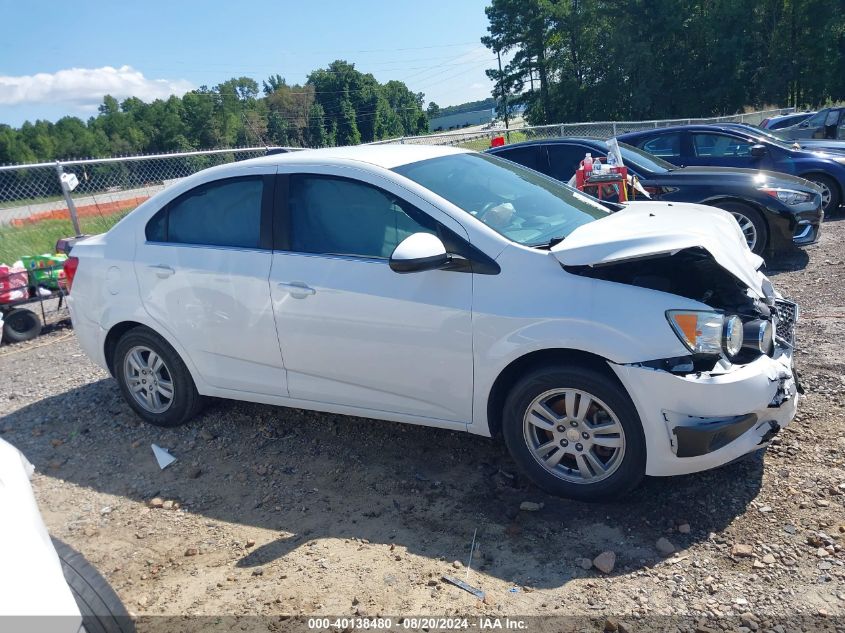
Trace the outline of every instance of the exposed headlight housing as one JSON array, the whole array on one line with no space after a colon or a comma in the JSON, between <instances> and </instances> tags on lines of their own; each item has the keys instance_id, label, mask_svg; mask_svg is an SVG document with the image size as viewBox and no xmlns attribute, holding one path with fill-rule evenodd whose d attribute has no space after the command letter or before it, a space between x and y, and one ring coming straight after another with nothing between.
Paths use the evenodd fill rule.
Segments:
<instances>
[{"instance_id":1,"label":"exposed headlight housing","mask_svg":"<svg viewBox=\"0 0 845 633\"><path fill-rule=\"evenodd\" d=\"M741 320L738 316L732 315L725 317L724 321L722 345L726 355L730 358L737 356L741 350L744 339L743 325Z\"/></svg>"},{"instance_id":2,"label":"exposed headlight housing","mask_svg":"<svg viewBox=\"0 0 845 633\"><path fill-rule=\"evenodd\" d=\"M730 359L734 358L741 350L744 339L743 325L739 317L732 315L725 315L719 312L700 311L671 310L666 312L667 320L682 343L695 355L725 356Z\"/></svg>"},{"instance_id":3,"label":"exposed headlight housing","mask_svg":"<svg viewBox=\"0 0 845 633\"><path fill-rule=\"evenodd\" d=\"M770 196L775 198L788 205L796 205L808 202L812 199L812 193L783 188L761 188L760 190Z\"/></svg>"},{"instance_id":4,"label":"exposed headlight housing","mask_svg":"<svg viewBox=\"0 0 845 633\"><path fill-rule=\"evenodd\" d=\"M744 345L745 349L758 353L768 355L772 355L773 351L774 333L774 327L771 321L760 319L744 323Z\"/></svg>"}]
</instances>

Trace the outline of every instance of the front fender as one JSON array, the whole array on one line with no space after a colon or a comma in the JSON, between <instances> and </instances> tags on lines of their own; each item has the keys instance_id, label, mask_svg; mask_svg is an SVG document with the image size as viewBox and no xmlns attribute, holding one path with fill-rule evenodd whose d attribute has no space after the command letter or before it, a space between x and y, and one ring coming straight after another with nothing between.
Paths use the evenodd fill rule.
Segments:
<instances>
[{"instance_id":1,"label":"front fender","mask_svg":"<svg viewBox=\"0 0 845 633\"><path fill-rule=\"evenodd\" d=\"M568 274L549 253L508 247L498 259L502 272L497 276L475 275L473 316L474 384L473 431L483 433L487 427L487 399L497 378L511 363L528 354L543 350L574 350L595 355L617 364L634 363L657 359L683 356L689 353L666 320L665 311L673 309L712 310L709 306L694 300L655 290ZM507 310L503 313L502 287L508 287ZM537 288L546 289L541 296Z\"/></svg>"}]
</instances>

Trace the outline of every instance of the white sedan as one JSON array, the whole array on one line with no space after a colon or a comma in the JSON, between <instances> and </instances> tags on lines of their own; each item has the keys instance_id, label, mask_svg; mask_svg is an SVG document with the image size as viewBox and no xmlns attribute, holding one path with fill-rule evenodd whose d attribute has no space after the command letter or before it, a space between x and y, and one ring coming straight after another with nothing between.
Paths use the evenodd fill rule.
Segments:
<instances>
[{"instance_id":1,"label":"white sedan","mask_svg":"<svg viewBox=\"0 0 845 633\"><path fill-rule=\"evenodd\" d=\"M798 395L792 368L792 330L798 309L775 293L730 215L717 209L676 203L634 202L615 213L594 199L531 170L493 156L445 147L385 145L316 150L269 156L205 170L152 197L105 234L77 243L66 267L71 289L69 303L76 335L87 354L116 378L126 399L141 418L163 427L185 423L199 412L205 395L389 420L502 437L515 461L536 484L555 494L591 499L622 493L636 485L644 475L673 475L715 468L762 446L794 417Z\"/></svg>"}]
</instances>

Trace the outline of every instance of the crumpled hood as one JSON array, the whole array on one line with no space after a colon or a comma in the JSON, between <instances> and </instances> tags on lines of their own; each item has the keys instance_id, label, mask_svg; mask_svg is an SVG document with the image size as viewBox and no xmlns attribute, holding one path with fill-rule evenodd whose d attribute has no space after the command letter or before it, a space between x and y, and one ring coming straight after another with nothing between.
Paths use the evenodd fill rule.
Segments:
<instances>
[{"instance_id":1,"label":"crumpled hood","mask_svg":"<svg viewBox=\"0 0 845 633\"><path fill-rule=\"evenodd\" d=\"M637 201L626 203L624 209L607 217L578 227L561 242L550 249L552 253L564 266L595 266L665 254L672 254L684 249L700 247L710 253L715 262L739 280L760 298L764 298L763 283L764 277L758 270L764 260L750 251L738 225L730 214L720 209L703 205L671 202Z\"/></svg>"}]
</instances>

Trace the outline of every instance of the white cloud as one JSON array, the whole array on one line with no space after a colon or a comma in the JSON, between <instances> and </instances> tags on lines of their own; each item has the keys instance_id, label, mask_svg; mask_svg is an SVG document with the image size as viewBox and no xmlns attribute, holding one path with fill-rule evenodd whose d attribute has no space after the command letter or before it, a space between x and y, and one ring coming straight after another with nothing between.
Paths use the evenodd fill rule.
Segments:
<instances>
[{"instance_id":1,"label":"white cloud","mask_svg":"<svg viewBox=\"0 0 845 633\"><path fill-rule=\"evenodd\" d=\"M27 103L71 103L81 107L95 105L101 102L103 97L108 94L120 99L132 96L148 101L169 96L175 94L180 96L194 87L187 80L148 79L139 71L129 66L125 65L118 68L107 66L99 68L74 68L62 70L52 73L41 73L25 76L0 76L0 105L13 105Z\"/></svg>"}]
</instances>

